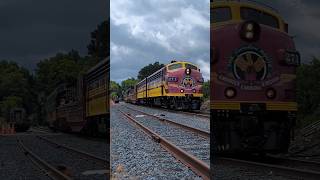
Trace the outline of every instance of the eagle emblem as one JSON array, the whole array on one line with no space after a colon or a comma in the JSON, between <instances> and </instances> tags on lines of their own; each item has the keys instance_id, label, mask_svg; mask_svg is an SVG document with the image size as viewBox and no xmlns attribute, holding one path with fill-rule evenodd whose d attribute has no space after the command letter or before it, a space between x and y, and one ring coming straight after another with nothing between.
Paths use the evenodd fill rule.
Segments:
<instances>
[{"instance_id":1,"label":"eagle emblem","mask_svg":"<svg viewBox=\"0 0 320 180\"><path fill-rule=\"evenodd\" d=\"M182 82L182 84L181 82L182 86L187 87L193 87L194 85L194 80L190 77L185 77Z\"/></svg>"},{"instance_id":2,"label":"eagle emblem","mask_svg":"<svg viewBox=\"0 0 320 180\"><path fill-rule=\"evenodd\" d=\"M261 81L265 79L268 71L267 64L265 58L261 55L256 52L252 51L247 51L242 53L237 56L236 57L233 62L233 71L235 78L239 80L250 81Z\"/></svg>"}]
</instances>

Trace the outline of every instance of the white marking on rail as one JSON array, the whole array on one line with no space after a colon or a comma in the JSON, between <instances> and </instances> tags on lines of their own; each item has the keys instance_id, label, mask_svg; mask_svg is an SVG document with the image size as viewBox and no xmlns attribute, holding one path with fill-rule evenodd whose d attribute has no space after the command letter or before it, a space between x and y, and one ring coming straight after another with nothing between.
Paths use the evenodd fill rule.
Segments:
<instances>
[{"instance_id":1,"label":"white marking on rail","mask_svg":"<svg viewBox=\"0 0 320 180\"><path fill-rule=\"evenodd\" d=\"M136 115L135 117L139 118L140 117L145 117L145 115Z\"/></svg>"}]
</instances>

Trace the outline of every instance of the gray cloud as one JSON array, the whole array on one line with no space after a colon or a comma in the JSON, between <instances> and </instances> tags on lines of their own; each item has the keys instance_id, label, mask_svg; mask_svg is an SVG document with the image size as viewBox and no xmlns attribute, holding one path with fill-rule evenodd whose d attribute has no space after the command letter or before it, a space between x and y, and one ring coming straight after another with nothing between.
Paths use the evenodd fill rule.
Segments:
<instances>
[{"instance_id":1,"label":"gray cloud","mask_svg":"<svg viewBox=\"0 0 320 180\"><path fill-rule=\"evenodd\" d=\"M94 30L98 24L109 17L109 3L105 0L76 0L78 1L64 0L47 1L41 0L26 1L10 0L1 0L0 5L0 59L4 59L13 60L30 69L33 69L38 61L49 56L53 55L58 52L65 52L74 49L78 50L82 55L87 53L86 45L90 42L90 32Z\"/></svg>"},{"instance_id":2,"label":"gray cloud","mask_svg":"<svg viewBox=\"0 0 320 180\"><path fill-rule=\"evenodd\" d=\"M194 1L192 0L139 0L135 1L123 0L112 0L111 6L111 79L119 82L130 77L136 77L139 70L144 66L157 61L166 64L173 59L190 61L199 65L203 72L204 78L209 79L209 68L210 54L209 50L210 44L209 39L210 36L209 31L210 27L209 18L209 0Z\"/></svg>"}]
</instances>

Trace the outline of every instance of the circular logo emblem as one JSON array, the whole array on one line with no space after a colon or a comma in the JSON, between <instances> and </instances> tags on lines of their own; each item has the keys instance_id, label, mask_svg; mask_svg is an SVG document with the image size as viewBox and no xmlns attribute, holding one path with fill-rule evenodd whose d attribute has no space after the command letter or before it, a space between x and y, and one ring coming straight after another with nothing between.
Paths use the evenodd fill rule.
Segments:
<instances>
[{"instance_id":1,"label":"circular logo emblem","mask_svg":"<svg viewBox=\"0 0 320 180\"><path fill-rule=\"evenodd\" d=\"M264 80L267 76L269 69L269 64L267 58L267 57L263 52L262 50L251 47L250 48L246 47L241 49L236 52L235 53L231 60L232 60L231 65L233 74L236 79L246 81L260 81Z\"/></svg>"},{"instance_id":2,"label":"circular logo emblem","mask_svg":"<svg viewBox=\"0 0 320 180\"><path fill-rule=\"evenodd\" d=\"M189 77L185 77L182 82L182 84L181 82L182 86L187 87L193 87L195 83L193 79L194 78Z\"/></svg>"}]
</instances>

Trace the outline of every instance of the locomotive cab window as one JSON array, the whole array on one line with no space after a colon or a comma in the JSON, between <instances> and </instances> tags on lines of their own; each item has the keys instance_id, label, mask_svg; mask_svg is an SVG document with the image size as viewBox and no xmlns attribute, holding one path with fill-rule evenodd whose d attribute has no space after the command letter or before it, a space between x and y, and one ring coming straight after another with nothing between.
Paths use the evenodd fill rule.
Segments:
<instances>
[{"instance_id":1,"label":"locomotive cab window","mask_svg":"<svg viewBox=\"0 0 320 180\"><path fill-rule=\"evenodd\" d=\"M182 68L182 64L180 63L176 63L178 64L173 64L168 66L168 70L173 70L177 69Z\"/></svg>"},{"instance_id":2,"label":"locomotive cab window","mask_svg":"<svg viewBox=\"0 0 320 180\"><path fill-rule=\"evenodd\" d=\"M231 20L232 18L231 9L228 7L222 7L220 8L215 8L211 10L211 23L217 23Z\"/></svg>"},{"instance_id":3,"label":"locomotive cab window","mask_svg":"<svg viewBox=\"0 0 320 180\"><path fill-rule=\"evenodd\" d=\"M186 64L186 68L197 70L198 68L195 66L191 64Z\"/></svg>"},{"instance_id":4,"label":"locomotive cab window","mask_svg":"<svg viewBox=\"0 0 320 180\"><path fill-rule=\"evenodd\" d=\"M279 20L274 16L268 13L263 12L252 8L242 7L241 8L240 12L242 20L252 20L257 22L258 23L269 26L275 28L279 29Z\"/></svg>"}]
</instances>

